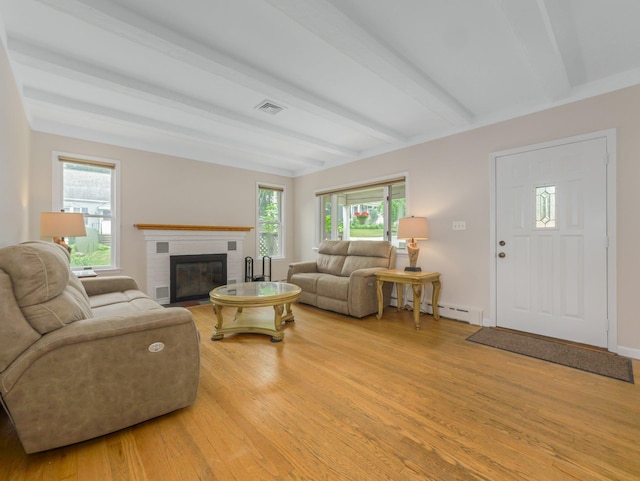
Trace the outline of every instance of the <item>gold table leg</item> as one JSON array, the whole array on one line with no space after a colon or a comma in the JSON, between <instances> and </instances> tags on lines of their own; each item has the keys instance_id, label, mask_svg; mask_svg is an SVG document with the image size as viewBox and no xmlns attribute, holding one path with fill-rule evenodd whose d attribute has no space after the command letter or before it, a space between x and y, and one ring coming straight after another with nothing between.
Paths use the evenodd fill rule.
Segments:
<instances>
[{"instance_id":1,"label":"gold table leg","mask_svg":"<svg viewBox=\"0 0 640 481\"><path fill-rule=\"evenodd\" d=\"M384 281L378 279L376 283L376 287L378 306L378 312L376 317L379 321L382 317L383 313L383 285Z\"/></svg>"},{"instance_id":2,"label":"gold table leg","mask_svg":"<svg viewBox=\"0 0 640 481\"><path fill-rule=\"evenodd\" d=\"M422 284L412 284L413 292L413 309L414 321L416 330L420 329L420 310L422 290Z\"/></svg>"},{"instance_id":3,"label":"gold table leg","mask_svg":"<svg viewBox=\"0 0 640 481\"><path fill-rule=\"evenodd\" d=\"M404 302L403 298L404 294L404 288L405 284L397 282L394 284L396 285L397 303L397 311L403 310L404 308L403 302Z\"/></svg>"},{"instance_id":4,"label":"gold table leg","mask_svg":"<svg viewBox=\"0 0 640 481\"><path fill-rule=\"evenodd\" d=\"M278 342L282 341L284 337L284 333L282 331L281 325L283 321L282 315L284 306L282 304L278 304L273 306L274 310L274 325L276 333L271 337L271 342Z\"/></svg>"},{"instance_id":5,"label":"gold table leg","mask_svg":"<svg viewBox=\"0 0 640 481\"><path fill-rule=\"evenodd\" d=\"M436 280L432 282L433 289L432 298L432 306L433 316L435 320L439 320L440 318L438 305L439 299L439 295L441 284L439 280Z\"/></svg>"},{"instance_id":6,"label":"gold table leg","mask_svg":"<svg viewBox=\"0 0 640 481\"><path fill-rule=\"evenodd\" d=\"M212 334L211 340L220 340L224 338L224 334L217 333L222 328L223 322L223 316L222 314L223 306L221 306L214 304L213 309L217 319L216 325Z\"/></svg>"},{"instance_id":7,"label":"gold table leg","mask_svg":"<svg viewBox=\"0 0 640 481\"><path fill-rule=\"evenodd\" d=\"M292 322L296 319L294 319L294 315L292 309L292 303L290 302L285 304L285 313L281 320L284 322Z\"/></svg>"}]
</instances>

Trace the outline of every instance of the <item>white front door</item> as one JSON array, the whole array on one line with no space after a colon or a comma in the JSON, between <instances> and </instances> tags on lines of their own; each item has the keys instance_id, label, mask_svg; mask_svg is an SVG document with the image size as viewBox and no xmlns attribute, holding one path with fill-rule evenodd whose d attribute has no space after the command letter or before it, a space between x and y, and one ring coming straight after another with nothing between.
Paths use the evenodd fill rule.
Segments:
<instances>
[{"instance_id":1,"label":"white front door","mask_svg":"<svg viewBox=\"0 0 640 481\"><path fill-rule=\"evenodd\" d=\"M607 138L600 137L550 146L537 147L496 157L496 287L496 325L503 327L603 347L608 345L607 296Z\"/></svg>"}]
</instances>

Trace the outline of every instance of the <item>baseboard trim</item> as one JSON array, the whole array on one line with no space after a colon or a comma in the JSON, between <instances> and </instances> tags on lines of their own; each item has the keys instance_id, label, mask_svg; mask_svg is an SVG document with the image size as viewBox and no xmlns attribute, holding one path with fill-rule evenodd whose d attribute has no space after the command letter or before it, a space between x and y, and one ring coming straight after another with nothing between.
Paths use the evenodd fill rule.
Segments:
<instances>
[{"instance_id":1,"label":"baseboard trim","mask_svg":"<svg viewBox=\"0 0 640 481\"><path fill-rule=\"evenodd\" d=\"M618 353L619 355L631 358L640 360L640 349L631 348L623 346L618 346Z\"/></svg>"}]
</instances>

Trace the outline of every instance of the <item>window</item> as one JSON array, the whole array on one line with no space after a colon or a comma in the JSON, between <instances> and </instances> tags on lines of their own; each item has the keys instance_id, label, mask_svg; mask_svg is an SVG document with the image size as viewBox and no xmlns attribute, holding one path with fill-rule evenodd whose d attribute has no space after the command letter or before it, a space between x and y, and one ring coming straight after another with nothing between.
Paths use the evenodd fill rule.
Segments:
<instances>
[{"instance_id":1,"label":"window","mask_svg":"<svg viewBox=\"0 0 640 481\"><path fill-rule=\"evenodd\" d=\"M544 186L536 187L535 191L536 199L536 228L545 228L547 229L556 227L556 189L555 185Z\"/></svg>"},{"instance_id":2,"label":"window","mask_svg":"<svg viewBox=\"0 0 640 481\"><path fill-rule=\"evenodd\" d=\"M406 215L405 177L401 177L384 181L374 182L348 188L316 193L319 203L319 228L320 236L319 241L330 239L355 240L388 240L398 247L397 232L398 220Z\"/></svg>"},{"instance_id":3,"label":"window","mask_svg":"<svg viewBox=\"0 0 640 481\"><path fill-rule=\"evenodd\" d=\"M117 162L94 159L84 159L54 154L54 175L53 204L54 210L83 213L85 221L86 237L69 238L67 242L71 247L71 268L92 267L95 271L118 267L117 256L118 232L116 192L119 166Z\"/></svg>"},{"instance_id":4,"label":"window","mask_svg":"<svg viewBox=\"0 0 640 481\"><path fill-rule=\"evenodd\" d=\"M258 237L257 241L258 247L258 258L269 257L284 257L283 241L284 237L282 221L283 217L283 203L284 191L283 187L258 185Z\"/></svg>"}]
</instances>

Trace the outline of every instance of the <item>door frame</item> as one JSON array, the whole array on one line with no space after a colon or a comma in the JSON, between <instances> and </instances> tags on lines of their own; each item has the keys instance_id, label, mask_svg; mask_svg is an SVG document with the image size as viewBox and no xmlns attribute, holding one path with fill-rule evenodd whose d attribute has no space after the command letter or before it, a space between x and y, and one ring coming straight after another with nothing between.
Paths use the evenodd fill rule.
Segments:
<instances>
[{"instance_id":1,"label":"door frame","mask_svg":"<svg viewBox=\"0 0 640 481\"><path fill-rule=\"evenodd\" d=\"M606 219L608 243L607 250L607 314L608 320L607 347L610 352L618 353L617 332L617 292L616 217L617 210L616 199L616 174L617 154L616 141L617 133L615 128L520 147L491 153L490 158L490 247L489 251L490 277L490 305L489 318L484 320L484 325L493 327L497 325L497 222L496 188L497 159L504 156L589 140L605 138L607 147L608 159L606 169L606 194L607 200Z\"/></svg>"}]
</instances>

